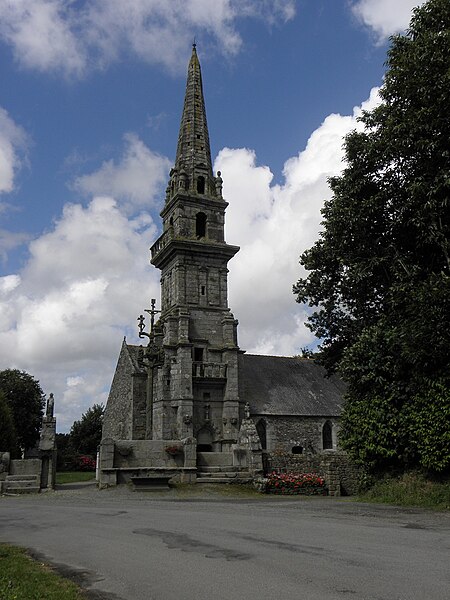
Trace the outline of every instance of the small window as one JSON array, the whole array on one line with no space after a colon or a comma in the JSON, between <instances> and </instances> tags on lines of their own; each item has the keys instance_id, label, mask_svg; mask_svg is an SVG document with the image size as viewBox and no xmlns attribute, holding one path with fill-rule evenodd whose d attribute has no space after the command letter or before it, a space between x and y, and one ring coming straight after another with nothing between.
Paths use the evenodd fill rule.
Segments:
<instances>
[{"instance_id":1,"label":"small window","mask_svg":"<svg viewBox=\"0 0 450 600\"><path fill-rule=\"evenodd\" d=\"M194 362L203 362L203 348L199 348L198 347L194 348Z\"/></svg>"},{"instance_id":2,"label":"small window","mask_svg":"<svg viewBox=\"0 0 450 600\"><path fill-rule=\"evenodd\" d=\"M171 226L173 226L173 216L171 216L169 220L170 227Z\"/></svg>"},{"instance_id":3,"label":"small window","mask_svg":"<svg viewBox=\"0 0 450 600\"><path fill-rule=\"evenodd\" d=\"M303 454L303 447L301 446L293 446L291 451L293 455L294 454Z\"/></svg>"},{"instance_id":4,"label":"small window","mask_svg":"<svg viewBox=\"0 0 450 600\"><path fill-rule=\"evenodd\" d=\"M323 448L325 450L329 449L333 449L332 430L332 425L330 421L326 421L323 426L322 432L322 436Z\"/></svg>"},{"instance_id":5,"label":"small window","mask_svg":"<svg viewBox=\"0 0 450 600\"><path fill-rule=\"evenodd\" d=\"M205 213L201 212L199 212L196 216L196 234L197 238L201 238L205 237L206 233L206 225L207 217Z\"/></svg>"},{"instance_id":6,"label":"small window","mask_svg":"<svg viewBox=\"0 0 450 600\"><path fill-rule=\"evenodd\" d=\"M266 423L264 419L260 419L257 423L256 425L256 429L260 439L262 451L267 449L267 438Z\"/></svg>"},{"instance_id":7,"label":"small window","mask_svg":"<svg viewBox=\"0 0 450 600\"><path fill-rule=\"evenodd\" d=\"M197 179L197 193L202 194L206 193L205 192L205 179L203 176L199 176Z\"/></svg>"},{"instance_id":8,"label":"small window","mask_svg":"<svg viewBox=\"0 0 450 600\"><path fill-rule=\"evenodd\" d=\"M203 284L201 287L201 295L204 296L205 294L205 287Z\"/></svg>"}]
</instances>

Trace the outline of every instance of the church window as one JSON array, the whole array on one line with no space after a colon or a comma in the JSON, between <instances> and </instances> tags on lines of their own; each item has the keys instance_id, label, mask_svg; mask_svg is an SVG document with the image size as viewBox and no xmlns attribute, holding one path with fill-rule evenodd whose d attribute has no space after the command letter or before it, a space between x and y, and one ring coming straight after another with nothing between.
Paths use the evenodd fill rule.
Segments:
<instances>
[{"instance_id":1,"label":"church window","mask_svg":"<svg viewBox=\"0 0 450 600\"><path fill-rule=\"evenodd\" d=\"M267 449L267 438L266 427L266 423L264 419L260 419L257 423L256 425L256 429L260 439L262 451Z\"/></svg>"},{"instance_id":2,"label":"church window","mask_svg":"<svg viewBox=\"0 0 450 600\"><path fill-rule=\"evenodd\" d=\"M173 217L171 216L169 220L170 227L171 226L173 226Z\"/></svg>"},{"instance_id":3,"label":"church window","mask_svg":"<svg viewBox=\"0 0 450 600\"><path fill-rule=\"evenodd\" d=\"M202 194L206 193L205 192L205 179L203 176L199 176L197 179L197 193Z\"/></svg>"},{"instance_id":4,"label":"church window","mask_svg":"<svg viewBox=\"0 0 450 600\"><path fill-rule=\"evenodd\" d=\"M303 452L303 447L298 445L299 446L293 446L291 450L292 454L302 454Z\"/></svg>"},{"instance_id":5,"label":"church window","mask_svg":"<svg viewBox=\"0 0 450 600\"><path fill-rule=\"evenodd\" d=\"M196 234L197 238L201 238L205 237L206 233L206 225L207 217L205 213L201 212L199 212L196 216Z\"/></svg>"},{"instance_id":6,"label":"church window","mask_svg":"<svg viewBox=\"0 0 450 600\"><path fill-rule=\"evenodd\" d=\"M323 426L322 433L323 450L329 449L333 449L332 430L332 425L330 421L326 421Z\"/></svg>"},{"instance_id":7,"label":"church window","mask_svg":"<svg viewBox=\"0 0 450 600\"><path fill-rule=\"evenodd\" d=\"M203 348L195 347L194 350L194 362L203 362Z\"/></svg>"},{"instance_id":8,"label":"church window","mask_svg":"<svg viewBox=\"0 0 450 600\"><path fill-rule=\"evenodd\" d=\"M205 287L203 284L201 287L201 295L203 295L204 297L205 293Z\"/></svg>"}]
</instances>

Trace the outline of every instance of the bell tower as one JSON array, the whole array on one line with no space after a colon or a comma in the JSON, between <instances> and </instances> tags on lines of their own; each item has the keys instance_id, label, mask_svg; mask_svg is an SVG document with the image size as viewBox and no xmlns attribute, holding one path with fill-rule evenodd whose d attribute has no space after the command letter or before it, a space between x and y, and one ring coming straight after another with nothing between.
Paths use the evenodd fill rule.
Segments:
<instances>
[{"instance_id":1,"label":"bell tower","mask_svg":"<svg viewBox=\"0 0 450 600\"><path fill-rule=\"evenodd\" d=\"M194 43L188 69L186 90L175 161L167 188L164 208L161 212L164 231L151 248L151 263L161 270L161 316L158 326L164 358L153 377L153 391L151 395L152 427L151 436L155 439L178 439L192 436L197 438L198 449L205 451L230 451L232 443L236 442L243 410L239 411L237 322L230 311L227 292L228 262L238 251L239 247L226 244L224 236L225 211L228 205L222 196L222 180L220 172L213 176L200 64Z\"/></svg>"}]
</instances>

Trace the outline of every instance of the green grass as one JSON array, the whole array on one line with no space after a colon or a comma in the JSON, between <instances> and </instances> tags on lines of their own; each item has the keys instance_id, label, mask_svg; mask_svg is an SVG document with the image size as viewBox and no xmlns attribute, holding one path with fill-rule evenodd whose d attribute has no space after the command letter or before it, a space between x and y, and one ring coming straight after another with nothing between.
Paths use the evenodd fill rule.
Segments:
<instances>
[{"instance_id":1,"label":"green grass","mask_svg":"<svg viewBox=\"0 0 450 600\"><path fill-rule=\"evenodd\" d=\"M0 600L82 600L86 598L82 591L73 583L61 577L55 573L47 566L32 559L23 549L7 545L0 544Z\"/></svg>"},{"instance_id":2,"label":"green grass","mask_svg":"<svg viewBox=\"0 0 450 600\"><path fill-rule=\"evenodd\" d=\"M95 472L74 472L68 471L70 472L56 472L56 484L74 483L78 482L89 481L95 479Z\"/></svg>"},{"instance_id":3,"label":"green grass","mask_svg":"<svg viewBox=\"0 0 450 600\"><path fill-rule=\"evenodd\" d=\"M358 500L370 502L393 504L404 506L428 508L439 510L450 510L450 480L434 481L426 478L419 473L407 473L398 477L387 477L378 481L366 492L359 497Z\"/></svg>"}]
</instances>

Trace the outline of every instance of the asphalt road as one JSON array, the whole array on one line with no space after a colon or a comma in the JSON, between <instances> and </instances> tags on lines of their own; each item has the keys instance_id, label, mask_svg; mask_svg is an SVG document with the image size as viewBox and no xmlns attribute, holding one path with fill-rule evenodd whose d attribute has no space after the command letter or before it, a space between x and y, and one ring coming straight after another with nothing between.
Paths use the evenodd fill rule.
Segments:
<instances>
[{"instance_id":1,"label":"asphalt road","mask_svg":"<svg viewBox=\"0 0 450 600\"><path fill-rule=\"evenodd\" d=\"M125 488L98 492L92 485L32 496L0 497L0 541L24 546L89 589L92 598L134 600L239 600L244 599L323 600L352 598L359 600L447 600L450 596L450 515L341 501L329 498L307 499L266 497L234 500L207 493L201 498L180 497L179 493L134 493Z\"/></svg>"}]
</instances>

